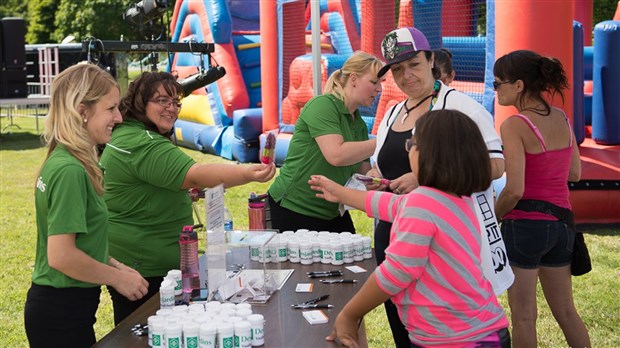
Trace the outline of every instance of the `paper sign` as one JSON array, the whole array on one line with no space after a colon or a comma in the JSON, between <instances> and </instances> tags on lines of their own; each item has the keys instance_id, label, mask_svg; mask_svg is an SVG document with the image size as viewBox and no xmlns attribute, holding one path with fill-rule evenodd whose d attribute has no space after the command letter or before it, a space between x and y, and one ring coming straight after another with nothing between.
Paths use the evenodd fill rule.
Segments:
<instances>
[{"instance_id":1,"label":"paper sign","mask_svg":"<svg viewBox=\"0 0 620 348\"><path fill-rule=\"evenodd\" d=\"M349 266L345 267L345 268L354 273L360 273L367 272L367 270L359 266L355 265L356 266Z\"/></svg>"},{"instance_id":2,"label":"paper sign","mask_svg":"<svg viewBox=\"0 0 620 348\"><path fill-rule=\"evenodd\" d=\"M327 323L329 319L328 318L324 313L322 310L312 310L310 311L306 311L302 312L303 316L309 323L313 325L316 324L322 324Z\"/></svg>"},{"instance_id":3,"label":"paper sign","mask_svg":"<svg viewBox=\"0 0 620 348\"><path fill-rule=\"evenodd\" d=\"M314 284L310 283L298 283L296 287L296 292L312 292L313 290Z\"/></svg>"},{"instance_id":4,"label":"paper sign","mask_svg":"<svg viewBox=\"0 0 620 348\"><path fill-rule=\"evenodd\" d=\"M224 216L224 186L221 184L205 191L205 203L206 219L207 241L208 245L221 244L225 243Z\"/></svg>"}]
</instances>

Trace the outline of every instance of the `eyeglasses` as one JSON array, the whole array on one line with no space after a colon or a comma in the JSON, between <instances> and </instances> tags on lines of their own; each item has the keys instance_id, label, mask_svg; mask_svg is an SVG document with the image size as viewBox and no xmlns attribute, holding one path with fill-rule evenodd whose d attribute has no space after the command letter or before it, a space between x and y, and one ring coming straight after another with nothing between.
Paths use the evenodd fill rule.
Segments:
<instances>
[{"instance_id":1,"label":"eyeglasses","mask_svg":"<svg viewBox=\"0 0 620 348\"><path fill-rule=\"evenodd\" d=\"M497 90L499 87L500 86L504 84L511 83L512 83L511 81L507 81L501 82L497 81L493 81L492 84L494 90Z\"/></svg>"},{"instance_id":2,"label":"eyeglasses","mask_svg":"<svg viewBox=\"0 0 620 348\"><path fill-rule=\"evenodd\" d=\"M406 152L410 152L411 149L415 146L417 146L417 142L414 139L410 138L405 140L405 148Z\"/></svg>"},{"instance_id":3,"label":"eyeglasses","mask_svg":"<svg viewBox=\"0 0 620 348\"><path fill-rule=\"evenodd\" d=\"M165 108L169 108L173 104L177 109L181 109L182 105L182 104L178 98L177 99L162 97L161 97L154 99L150 100L151 102L156 103L161 106Z\"/></svg>"}]
</instances>

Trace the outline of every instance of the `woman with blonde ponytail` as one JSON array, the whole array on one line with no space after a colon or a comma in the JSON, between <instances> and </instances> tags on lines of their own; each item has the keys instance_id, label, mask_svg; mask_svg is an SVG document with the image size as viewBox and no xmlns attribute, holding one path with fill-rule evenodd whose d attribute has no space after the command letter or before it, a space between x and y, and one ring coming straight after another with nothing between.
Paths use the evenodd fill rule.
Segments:
<instances>
[{"instance_id":1,"label":"woman with blonde ponytail","mask_svg":"<svg viewBox=\"0 0 620 348\"><path fill-rule=\"evenodd\" d=\"M35 200L37 227L37 251L31 286L27 295L24 317L26 333L31 347L63 346L68 347L89 347L95 343L94 324L102 284L111 286L131 300L140 299L146 292L148 284L139 273L108 256L107 221L107 211L103 195L103 171L98 165L96 145L108 142L114 125L122 121L118 108L120 92L117 83L109 73L94 65L79 64L67 69L57 76L53 82L50 108L47 116L44 137L48 148L48 152L37 178L35 188Z\"/></svg>"},{"instance_id":2,"label":"woman with blonde ponytail","mask_svg":"<svg viewBox=\"0 0 620 348\"><path fill-rule=\"evenodd\" d=\"M383 63L372 55L362 52L356 52L343 64L342 68L333 72L325 84L323 95L317 96L306 103L296 123L294 133L289 146L287 157L279 175L269 189L266 219L267 227L282 231L302 228L338 232L346 231L355 232L355 228L348 212L340 214L338 204L319 199L306 183L311 174L321 174L341 184L345 184L354 173L365 173L370 169L369 158L372 154L375 146L375 139L368 140L368 129L358 110L359 106L370 106L381 91L381 81L377 76L378 71L383 67Z\"/></svg>"}]
</instances>

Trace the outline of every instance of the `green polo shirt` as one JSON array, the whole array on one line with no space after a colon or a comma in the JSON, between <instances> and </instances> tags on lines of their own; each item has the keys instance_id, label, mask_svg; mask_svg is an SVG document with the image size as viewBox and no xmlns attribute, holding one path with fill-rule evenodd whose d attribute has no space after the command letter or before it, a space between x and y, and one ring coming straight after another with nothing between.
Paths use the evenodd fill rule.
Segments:
<instances>
[{"instance_id":1,"label":"green polo shirt","mask_svg":"<svg viewBox=\"0 0 620 348\"><path fill-rule=\"evenodd\" d=\"M35 194L35 200L37 231L36 257L32 280L33 284L51 286L57 288L78 287L82 288L97 287L101 285L78 281L50 267L47 255L48 237L52 235L69 234L76 234L75 244L77 248L99 262L107 263L108 258L107 211L103 198L97 194L83 166L63 145L59 145L45 162L36 183Z\"/></svg>"},{"instance_id":2,"label":"green polo shirt","mask_svg":"<svg viewBox=\"0 0 620 348\"><path fill-rule=\"evenodd\" d=\"M193 225L191 201L187 192L181 186L189 169L195 162L168 139L159 134L146 130L142 123L135 121L127 121L117 125L101 157L101 163L105 169L105 193L104 197L108 207L110 255L137 270L145 277L163 276L171 269L179 269L180 255L178 237L184 225Z\"/></svg>"},{"instance_id":3,"label":"green polo shirt","mask_svg":"<svg viewBox=\"0 0 620 348\"><path fill-rule=\"evenodd\" d=\"M290 143L286 159L278 176L268 190L270 195L283 207L304 215L325 220L330 220L338 216L338 205L316 197L316 191L311 190L308 181L311 175L323 175L340 184L344 185L347 181L359 168L361 163L346 166L336 167L329 164L323 155L315 139L317 137L330 134L341 134L345 142L351 142L368 140L368 130L357 109L352 117L344 102L330 93L312 98L304 107L296 123L294 133Z\"/></svg>"}]
</instances>

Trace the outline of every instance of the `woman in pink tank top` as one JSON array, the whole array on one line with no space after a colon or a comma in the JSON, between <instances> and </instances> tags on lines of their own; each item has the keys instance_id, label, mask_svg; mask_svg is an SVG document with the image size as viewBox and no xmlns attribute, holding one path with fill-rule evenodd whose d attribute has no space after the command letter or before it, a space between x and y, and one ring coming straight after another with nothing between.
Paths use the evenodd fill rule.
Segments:
<instances>
[{"instance_id":1,"label":"woman in pink tank top","mask_svg":"<svg viewBox=\"0 0 620 348\"><path fill-rule=\"evenodd\" d=\"M567 181L579 181L581 169L579 154L568 119L562 110L551 106L547 98L558 94L564 99L563 90L568 88L569 84L562 65L557 59L544 57L532 51L520 50L505 55L497 60L494 67L495 80L493 84L500 105L516 107L518 113L504 121L500 128L506 163L506 186L500 194L495 207L497 218L502 220L501 228L511 266L515 275L515 280L508 293L513 329L514 347L537 347L536 331L537 303L536 285L539 278L548 304L570 347L590 347L589 334L574 305L570 269L576 231L555 211L571 215Z\"/></svg>"}]
</instances>

